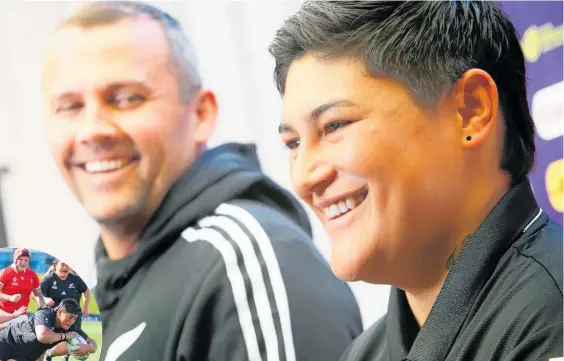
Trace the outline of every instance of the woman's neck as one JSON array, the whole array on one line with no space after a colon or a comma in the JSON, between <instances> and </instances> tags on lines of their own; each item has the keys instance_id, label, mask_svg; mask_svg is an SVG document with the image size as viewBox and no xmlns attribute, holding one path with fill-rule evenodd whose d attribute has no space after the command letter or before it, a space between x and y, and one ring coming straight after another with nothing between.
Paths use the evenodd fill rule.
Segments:
<instances>
[{"instance_id":1,"label":"woman's neck","mask_svg":"<svg viewBox=\"0 0 564 361\"><path fill-rule=\"evenodd\" d=\"M466 203L470 205L466 211L461 214L461 222L458 226L455 232L458 236L453 237L453 241L450 244L450 249L448 258L444 260L443 271L437 273L437 279L430 286L418 289L405 289L407 299L413 314L420 327L422 327L432 308L446 279L448 273L455 262L462 249L471 236L480 226L490 212L509 189L510 187L510 179L506 175L496 178L497 182L490 181L486 189L477 189Z\"/></svg>"},{"instance_id":2,"label":"woman's neck","mask_svg":"<svg viewBox=\"0 0 564 361\"><path fill-rule=\"evenodd\" d=\"M68 274L67 274L63 276L59 274L56 274L58 277L59 278L62 280L66 280L68 276Z\"/></svg>"}]
</instances>

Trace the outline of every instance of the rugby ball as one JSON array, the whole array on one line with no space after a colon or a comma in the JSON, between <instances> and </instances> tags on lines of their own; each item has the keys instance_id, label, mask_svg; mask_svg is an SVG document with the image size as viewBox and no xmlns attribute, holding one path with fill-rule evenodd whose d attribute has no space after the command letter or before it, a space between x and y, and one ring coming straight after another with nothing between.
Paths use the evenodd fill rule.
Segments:
<instances>
[{"instance_id":1,"label":"rugby ball","mask_svg":"<svg viewBox=\"0 0 564 361\"><path fill-rule=\"evenodd\" d=\"M87 344L87 342L84 338L80 336L77 336L71 339L67 340L66 339L67 347L67 351L72 354L70 355L75 359L81 361L87 360L89 356L89 354L87 354L81 357L75 356L71 353L72 351L76 349L82 345Z\"/></svg>"}]
</instances>

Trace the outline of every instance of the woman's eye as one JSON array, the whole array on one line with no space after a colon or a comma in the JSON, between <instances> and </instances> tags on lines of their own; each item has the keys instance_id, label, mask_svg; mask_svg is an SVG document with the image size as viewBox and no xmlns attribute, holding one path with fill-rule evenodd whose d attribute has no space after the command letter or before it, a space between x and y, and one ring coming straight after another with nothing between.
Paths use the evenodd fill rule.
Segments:
<instances>
[{"instance_id":1,"label":"woman's eye","mask_svg":"<svg viewBox=\"0 0 564 361\"><path fill-rule=\"evenodd\" d=\"M285 141L285 145L288 149L292 150L297 148L298 147L300 143L299 139L293 139L286 142Z\"/></svg>"},{"instance_id":2,"label":"woman's eye","mask_svg":"<svg viewBox=\"0 0 564 361\"><path fill-rule=\"evenodd\" d=\"M332 133L341 128L351 123L351 121L339 121L337 122L332 122L326 125L324 129L324 133L327 134L328 134Z\"/></svg>"}]
</instances>

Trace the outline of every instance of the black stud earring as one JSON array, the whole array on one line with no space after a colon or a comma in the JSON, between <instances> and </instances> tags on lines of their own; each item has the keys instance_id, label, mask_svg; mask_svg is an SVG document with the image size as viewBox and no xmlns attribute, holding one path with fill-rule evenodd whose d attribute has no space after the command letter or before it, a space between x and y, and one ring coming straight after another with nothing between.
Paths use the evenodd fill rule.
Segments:
<instances>
[{"instance_id":1,"label":"black stud earring","mask_svg":"<svg viewBox=\"0 0 564 361\"><path fill-rule=\"evenodd\" d=\"M471 136L467 136L466 139L468 141L469 141L473 138Z\"/></svg>"}]
</instances>

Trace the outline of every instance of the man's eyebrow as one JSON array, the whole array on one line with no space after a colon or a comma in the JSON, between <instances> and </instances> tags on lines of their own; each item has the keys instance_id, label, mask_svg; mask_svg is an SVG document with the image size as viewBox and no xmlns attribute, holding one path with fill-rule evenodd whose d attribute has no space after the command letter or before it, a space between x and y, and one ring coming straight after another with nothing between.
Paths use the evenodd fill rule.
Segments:
<instances>
[{"instance_id":1,"label":"man's eyebrow","mask_svg":"<svg viewBox=\"0 0 564 361\"><path fill-rule=\"evenodd\" d=\"M144 83L138 80L124 80L122 81L116 81L105 84L98 87L102 92L113 91L124 88L130 88L144 86L142 87L147 88L147 85L144 85ZM57 101L75 97L80 95L82 93L78 90L67 90L53 96L52 101Z\"/></svg>"},{"instance_id":2,"label":"man's eyebrow","mask_svg":"<svg viewBox=\"0 0 564 361\"><path fill-rule=\"evenodd\" d=\"M345 99L337 99L320 105L313 109L310 113L306 118L308 122L315 121L320 117L326 112L333 108L337 107L346 106L356 106L355 102ZM280 133L293 131L293 129L283 121L282 121L278 127L278 132Z\"/></svg>"},{"instance_id":3,"label":"man's eyebrow","mask_svg":"<svg viewBox=\"0 0 564 361\"><path fill-rule=\"evenodd\" d=\"M106 84L102 87L103 89L108 90L115 90L123 88L145 86L143 87L148 87L143 82L136 80L126 80L124 81L117 81Z\"/></svg>"},{"instance_id":4,"label":"man's eyebrow","mask_svg":"<svg viewBox=\"0 0 564 361\"><path fill-rule=\"evenodd\" d=\"M54 101L63 100L69 98L75 97L75 96L79 95L79 92L73 91L65 91L65 92L58 94L54 95L51 100Z\"/></svg>"}]
</instances>

